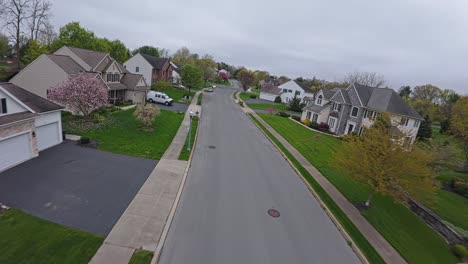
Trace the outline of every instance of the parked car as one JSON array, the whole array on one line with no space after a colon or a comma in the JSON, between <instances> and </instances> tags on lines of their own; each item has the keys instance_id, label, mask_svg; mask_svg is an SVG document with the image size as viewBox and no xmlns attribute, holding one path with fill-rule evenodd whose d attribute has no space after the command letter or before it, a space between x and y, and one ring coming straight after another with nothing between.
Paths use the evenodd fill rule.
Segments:
<instances>
[{"instance_id":1,"label":"parked car","mask_svg":"<svg viewBox=\"0 0 468 264\"><path fill-rule=\"evenodd\" d=\"M146 98L148 102L153 103L158 103L168 105L172 105L173 101L173 99L171 98L166 94L159 92L153 91L149 91L147 94Z\"/></svg>"},{"instance_id":2,"label":"parked car","mask_svg":"<svg viewBox=\"0 0 468 264\"><path fill-rule=\"evenodd\" d=\"M204 90L207 92L213 92L214 91L213 88L205 88Z\"/></svg>"}]
</instances>

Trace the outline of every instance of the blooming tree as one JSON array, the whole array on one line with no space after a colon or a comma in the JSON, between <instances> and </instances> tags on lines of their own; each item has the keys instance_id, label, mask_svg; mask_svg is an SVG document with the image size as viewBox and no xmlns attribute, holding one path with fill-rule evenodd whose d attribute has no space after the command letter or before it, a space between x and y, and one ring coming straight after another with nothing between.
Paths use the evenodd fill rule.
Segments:
<instances>
[{"instance_id":1,"label":"blooming tree","mask_svg":"<svg viewBox=\"0 0 468 264\"><path fill-rule=\"evenodd\" d=\"M152 125L155 118L157 116L160 114L160 110L158 106L147 104L138 104L134 113L135 118L141 122L144 129L148 130L152 130Z\"/></svg>"},{"instance_id":2,"label":"blooming tree","mask_svg":"<svg viewBox=\"0 0 468 264\"><path fill-rule=\"evenodd\" d=\"M73 109L81 113L87 118L93 110L108 104L108 94L106 86L101 79L81 73L81 75L71 78L55 87L49 90L48 98L54 101L64 104Z\"/></svg>"}]
</instances>

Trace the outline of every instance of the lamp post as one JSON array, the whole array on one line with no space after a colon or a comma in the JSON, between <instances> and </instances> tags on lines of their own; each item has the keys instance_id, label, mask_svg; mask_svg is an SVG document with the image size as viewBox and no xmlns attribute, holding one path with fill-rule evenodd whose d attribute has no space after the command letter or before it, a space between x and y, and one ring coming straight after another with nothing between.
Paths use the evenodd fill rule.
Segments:
<instances>
[{"instance_id":1,"label":"lamp post","mask_svg":"<svg viewBox=\"0 0 468 264\"><path fill-rule=\"evenodd\" d=\"M188 143L187 147L187 151L191 151L191 139L192 125L193 111L190 111L189 114L190 119L189 130Z\"/></svg>"}]
</instances>

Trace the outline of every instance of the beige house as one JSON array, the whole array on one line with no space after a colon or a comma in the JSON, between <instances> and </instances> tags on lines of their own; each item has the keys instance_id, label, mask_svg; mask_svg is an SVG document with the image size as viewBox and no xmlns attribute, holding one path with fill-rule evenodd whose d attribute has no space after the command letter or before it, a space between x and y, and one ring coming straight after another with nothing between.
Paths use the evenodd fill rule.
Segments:
<instances>
[{"instance_id":1,"label":"beige house","mask_svg":"<svg viewBox=\"0 0 468 264\"><path fill-rule=\"evenodd\" d=\"M133 74L127 71L121 64L116 61L108 54L100 52L64 46L58 50L53 54L43 54L27 66L9 81L10 82L42 97L47 98L48 90L67 80L67 79L80 74L95 74L96 78L101 78L108 88L109 98L110 102L123 101L131 101L135 103L144 102L146 97L146 92L150 89L141 74Z\"/></svg>"}]
</instances>

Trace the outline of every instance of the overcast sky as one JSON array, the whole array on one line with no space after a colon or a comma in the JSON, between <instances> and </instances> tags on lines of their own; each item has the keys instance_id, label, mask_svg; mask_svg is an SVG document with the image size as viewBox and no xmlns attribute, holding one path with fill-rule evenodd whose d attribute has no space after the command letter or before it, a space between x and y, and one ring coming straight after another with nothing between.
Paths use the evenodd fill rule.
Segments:
<instances>
[{"instance_id":1,"label":"overcast sky","mask_svg":"<svg viewBox=\"0 0 468 264\"><path fill-rule=\"evenodd\" d=\"M468 0L394 0L390 1L362 0L303 0L243 0L225 1L203 0L194 1L184 0L155 1L151 0L53 0L53 15L52 22L57 29L68 22L77 21L100 37L121 40L131 49L144 45L152 45L168 49L172 52L185 45L192 51L200 54L209 53L217 60L252 69L261 69L277 75L313 77L339 82L348 71L370 71L384 74L389 86L396 89L403 85L414 85L430 83L441 87L454 89L468 95Z\"/></svg>"}]
</instances>

